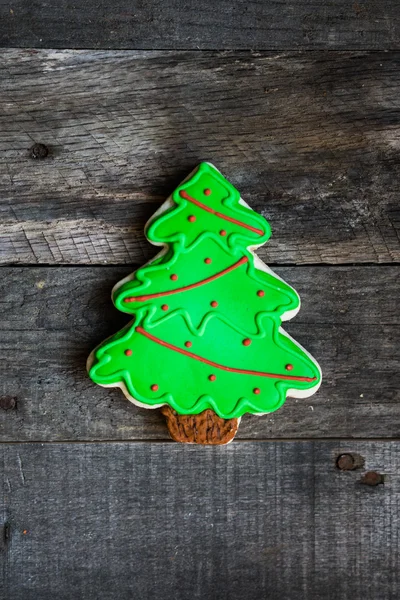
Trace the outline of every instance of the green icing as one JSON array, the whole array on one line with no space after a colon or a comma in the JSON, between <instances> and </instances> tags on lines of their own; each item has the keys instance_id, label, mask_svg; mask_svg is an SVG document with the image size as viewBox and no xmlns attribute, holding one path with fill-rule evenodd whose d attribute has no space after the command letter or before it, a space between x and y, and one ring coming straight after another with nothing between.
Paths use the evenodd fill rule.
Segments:
<instances>
[{"instance_id":1,"label":"green icing","mask_svg":"<svg viewBox=\"0 0 400 600\"><path fill-rule=\"evenodd\" d=\"M239 203L240 193L211 165L202 162L194 175L175 190L169 203L151 219L146 229L146 235L152 243L165 246L163 254L135 272L130 279L117 285L113 292L113 300L117 308L134 316L131 324L99 346L91 357L89 375L95 383L108 386L120 385L132 400L149 407L168 404L181 414L196 414L210 407L222 418L240 417L245 413L268 413L280 407L291 389L297 395L311 395L320 384L321 374L316 361L280 329L282 315L291 311L296 312L300 304L297 293L272 273L257 269L251 249L265 243L270 235L270 227L263 217Z\"/></svg>"}]
</instances>

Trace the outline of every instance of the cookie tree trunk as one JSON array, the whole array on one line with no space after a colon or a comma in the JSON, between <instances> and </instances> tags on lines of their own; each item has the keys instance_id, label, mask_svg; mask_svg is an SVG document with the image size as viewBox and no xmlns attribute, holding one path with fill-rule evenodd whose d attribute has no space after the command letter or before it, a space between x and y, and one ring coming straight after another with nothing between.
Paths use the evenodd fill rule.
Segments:
<instances>
[{"instance_id":1,"label":"cookie tree trunk","mask_svg":"<svg viewBox=\"0 0 400 600\"><path fill-rule=\"evenodd\" d=\"M213 410L208 409L196 415L183 415L179 414L173 409L167 405L161 407L161 413L165 416L167 425L170 435L174 441L186 443L195 443L203 445L221 445L232 441L238 429L240 419L237 418L227 419L220 418Z\"/></svg>"}]
</instances>

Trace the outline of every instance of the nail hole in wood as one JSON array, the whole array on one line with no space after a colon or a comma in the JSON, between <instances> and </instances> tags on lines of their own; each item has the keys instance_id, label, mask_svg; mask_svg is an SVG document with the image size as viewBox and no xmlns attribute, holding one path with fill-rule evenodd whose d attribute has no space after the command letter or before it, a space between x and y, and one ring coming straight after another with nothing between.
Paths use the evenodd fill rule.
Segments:
<instances>
[{"instance_id":1,"label":"nail hole in wood","mask_svg":"<svg viewBox=\"0 0 400 600\"><path fill-rule=\"evenodd\" d=\"M355 470L361 468L364 464L364 459L361 455L354 453L342 453L337 456L336 461L336 467L340 470L344 471L348 471Z\"/></svg>"},{"instance_id":2,"label":"nail hole in wood","mask_svg":"<svg viewBox=\"0 0 400 600\"><path fill-rule=\"evenodd\" d=\"M2 396L4 397L0 397L0 408L4 410L15 410L17 407L17 400L15 397L7 396Z\"/></svg>"},{"instance_id":3,"label":"nail hole in wood","mask_svg":"<svg viewBox=\"0 0 400 600\"><path fill-rule=\"evenodd\" d=\"M384 475L374 471L369 471L362 476L359 482L364 485L365 485L373 487L382 484L384 484Z\"/></svg>"}]
</instances>

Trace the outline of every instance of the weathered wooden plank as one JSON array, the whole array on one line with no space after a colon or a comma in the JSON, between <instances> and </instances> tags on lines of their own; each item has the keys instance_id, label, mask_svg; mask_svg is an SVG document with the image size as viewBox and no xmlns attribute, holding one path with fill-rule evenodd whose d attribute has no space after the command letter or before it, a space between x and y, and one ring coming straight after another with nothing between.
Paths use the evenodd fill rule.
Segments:
<instances>
[{"instance_id":1,"label":"weathered wooden plank","mask_svg":"<svg viewBox=\"0 0 400 600\"><path fill-rule=\"evenodd\" d=\"M197 2L180 0L167 3L157 0L142 2L138 0L118 0L111 5L102 0L85 0L78 4L69 0L43 4L19 0L11 2L0 0L0 45L19 47L160 49L231 49L250 48L283 50L298 48L360 49L379 49L400 48L400 28L398 6L395 0L371 0L367 3L342 1L309 3L305 0L262 0L243 0L215 2L208 0Z\"/></svg>"},{"instance_id":2,"label":"weathered wooden plank","mask_svg":"<svg viewBox=\"0 0 400 600\"><path fill-rule=\"evenodd\" d=\"M4 268L0 270L1 394L7 408L9 399L15 398L16 409L0 410L1 440L51 440L164 439L168 437L163 418L158 411L139 409L129 403L118 389L106 389L94 385L86 375L85 364L89 352L106 337L119 330L130 318L111 307L110 292L113 285L130 271L126 268L104 267ZM264 417L244 417L239 429L238 438L381 437L398 437L400 422L399 383L400 361L398 293L400 268L393 266L345 267L305 267L277 268L278 273L299 291L303 302L302 309L294 320L286 324L286 329L320 361L324 376L322 388L315 397L305 400L289 399L280 411Z\"/></svg>"},{"instance_id":3,"label":"weathered wooden plank","mask_svg":"<svg viewBox=\"0 0 400 600\"><path fill-rule=\"evenodd\" d=\"M154 252L143 236L143 224L181 179L201 160L212 160L242 192L245 199L271 221L274 237L260 253L265 262L284 263L396 262L400 260L398 196L400 179L398 114L400 106L399 53L329 53L283 54L238 52L114 52L32 51L4 50L0 66L1 95L0 118L0 168L1 262L6 263L143 263ZM31 159L28 151L34 141L49 145L50 155L42 161Z\"/></svg>"},{"instance_id":4,"label":"weathered wooden plank","mask_svg":"<svg viewBox=\"0 0 400 600\"><path fill-rule=\"evenodd\" d=\"M235 443L219 449L188 447L164 443L54 444L0 445L3 490L1 524L8 531L2 547L5 599L10 600L45 600L79 598L87 600L105 600L214 598L232 600L268 598L272 600L355 600L396 600L399 587L399 561L400 443L362 443L346 442ZM359 453L366 464L359 470L344 472L335 467L336 456L344 451ZM384 483L373 487L360 483L364 473L372 470L384 475Z\"/></svg>"}]
</instances>

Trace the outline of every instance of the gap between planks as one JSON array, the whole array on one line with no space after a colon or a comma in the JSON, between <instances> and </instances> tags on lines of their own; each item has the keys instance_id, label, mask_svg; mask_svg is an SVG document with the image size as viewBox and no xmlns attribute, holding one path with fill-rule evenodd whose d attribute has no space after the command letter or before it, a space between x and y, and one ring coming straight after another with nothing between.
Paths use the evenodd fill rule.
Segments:
<instances>
[{"instance_id":1,"label":"gap between planks","mask_svg":"<svg viewBox=\"0 0 400 600\"><path fill-rule=\"evenodd\" d=\"M369 438L363 437L359 438L337 437L309 437L307 438L241 438L235 439L230 443L235 444L274 443L308 443L312 442L319 443L336 443L345 444L368 443L395 443L400 442L400 437L382 438L383 437ZM16 440L10 441L4 440L0 440L0 446L11 445L9 446L28 445L49 445L72 444L76 445L89 444L128 444L132 445L149 444L172 444L176 445L178 443L170 439L150 439L98 439L76 440L64 439L66 440L49 440L45 441L35 440L24 440L20 441ZM190 444L179 444L183 447L199 447L201 446L205 448L216 447L212 445Z\"/></svg>"},{"instance_id":2,"label":"gap between planks","mask_svg":"<svg viewBox=\"0 0 400 600\"><path fill-rule=\"evenodd\" d=\"M131 268L135 271L144 266L144 264L110 263L98 264L88 264L78 263L74 264L66 263L31 263L23 264L10 262L6 264L0 264L0 269L13 267L26 269L31 268L50 268L54 269L61 268L118 268L122 267ZM372 262L358 263L350 260L350 262L336 263L298 263L294 262L282 263L267 263L268 268L277 269L289 267L304 268L327 268L331 267L340 268L353 267L357 268L380 267L394 267L400 265L400 261L390 262L381 262L377 263ZM156 254L149 262L148 265L156 258Z\"/></svg>"}]
</instances>

